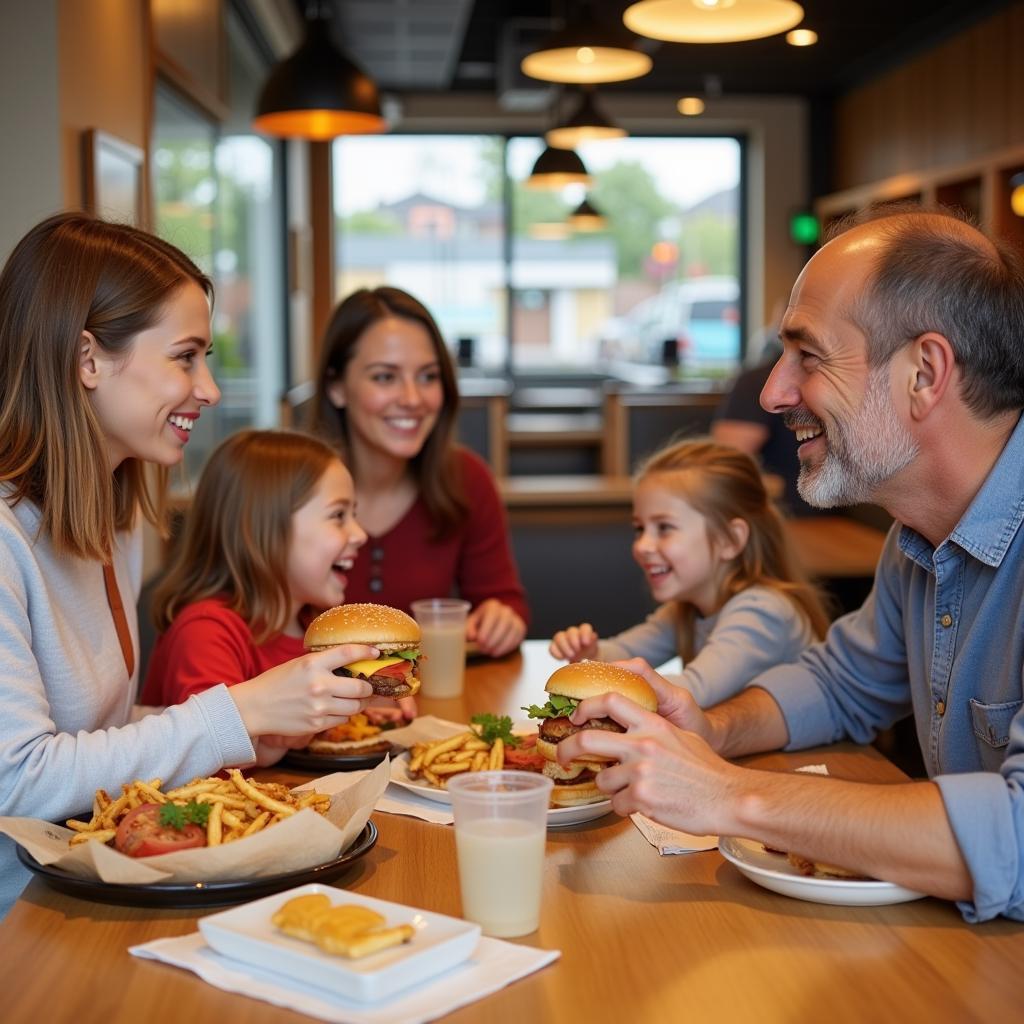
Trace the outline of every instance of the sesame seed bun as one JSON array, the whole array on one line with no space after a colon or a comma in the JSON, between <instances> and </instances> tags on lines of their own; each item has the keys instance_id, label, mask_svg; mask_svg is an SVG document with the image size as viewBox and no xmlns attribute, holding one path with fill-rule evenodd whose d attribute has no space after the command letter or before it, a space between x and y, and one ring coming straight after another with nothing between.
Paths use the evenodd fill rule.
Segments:
<instances>
[{"instance_id":1,"label":"sesame seed bun","mask_svg":"<svg viewBox=\"0 0 1024 1024\"><path fill-rule=\"evenodd\" d=\"M583 661L564 666L552 673L544 689L549 693L580 700L610 692L620 693L647 711L656 712L658 707L657 698L652 688L641 676L615 665L593 661Z\"/></svg>"},{"instance_id":2,"label":"sesame seed bun","mask_svg":"<svg viewBox=\"0 0 1024 1024\"><path fill-rule=\"evenodd\" d=\"M343 644L363 644L375 647L383 654L419 646L421 639L420 628L414 619L406 613L388 606L368 603L354 603L334 607L317 616L310 624L305 633L304 644L307 650L315 651Z\"/></svg>"}]
</instances>

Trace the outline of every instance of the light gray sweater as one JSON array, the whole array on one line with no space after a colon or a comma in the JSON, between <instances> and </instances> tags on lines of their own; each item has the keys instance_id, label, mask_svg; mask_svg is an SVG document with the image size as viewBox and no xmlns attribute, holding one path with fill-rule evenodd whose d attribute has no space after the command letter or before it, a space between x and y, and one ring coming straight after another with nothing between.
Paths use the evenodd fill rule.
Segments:
<instances>
[{"instance_id":1,"label":"light gray sweater","mask_svg":"<svg viewBox=\"0 0 1024 1024\"><path fill-rule=\"evenodd\" d=\"M100 563L57 556L47 536L38 536L39 510L31 503L8 504L9 489L0 484L0 816L36 817L56 821L90 810L96 788L118 793L123 782L158 777L173 785L230 765L253 763L256 753L226 687L216 686L178 706L132 721L138 679L129 679L106 596ZM141 579L141 533L121 536L114 558L116 577L138 650L136 605ZM0 835L0 918L5 914L31 876L17 861L13 841Z\"/></svg>"},{"instance_id":2,"label":"light gray sweater","mask_svg":"<svg viewBox=\"0 0 1024 1024\"><path fill-rule=\"evenodd\" d=\"M800 654L815 638L809 623L788 598L768 587L752 586L729 599L715 616L695 618L694 655L681 674L668 676L670 681L688 689L701 707L710 707L739 692L758 674L776 665L795 662ZM641 656L655 667L678 655L676 624L672 605L660 605L643 623L599 643L597 660L612 661Z\"/></svg>"}]
</instances>

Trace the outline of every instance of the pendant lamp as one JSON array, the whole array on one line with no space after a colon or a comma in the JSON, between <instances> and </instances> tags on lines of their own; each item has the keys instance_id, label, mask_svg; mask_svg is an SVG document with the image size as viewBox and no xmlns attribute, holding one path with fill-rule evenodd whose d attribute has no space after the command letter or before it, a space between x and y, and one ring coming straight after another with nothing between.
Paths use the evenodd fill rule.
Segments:
<instances>
[{"instance_id":1,"label":"pendant lamp","mask_svg":"<svg viewBox=\"0 0 1024 1024\"><path fill-rule=\"evenodd\" d=\"M665 41L692 43L726 43L762 38L787 31L799 23L805 15L802 7L792 0L639 0L623 12L623 22L632 31L642 36Z\"/></svg>"},{"instance_id":2,"label":"pendant lamp","mask_svg":"<svg viewBox=\"0 0 1024 1024\"><path fill-rule=\"evenodd\" d=\"M581 184L587 186L591 185L591 178L579 156L572 150L555 148L548 146L541 153L534 164L530 175L524 182L525 186L532 189L559 189L571 184Z\"/></svg>"},{"instance_id":3,"label":"pendant lamp","mask_svg":"<svg viewBox=\"0 0 1024 1024\"><path fill-rule=\"evenodd\" d=\"M550 146L563 149L574 149L583 142L625 137L627 132L617 125L598 108L592 88L586 88L577 108L565 122L547 131L544 137Z\"/></svg>"},{"instance_id":4,"label":"pendant lamp","mask_svg":"<svg viewBox=\"0 0 1024 1024\"><path fill-rule=\"evenodd\" d=\"M595 207L591 204L587 196L568 217L568 223L570 227L579 232L597 232L605 230L608 225L606 217Z\"/></svg>"},{"instance_id":5,"label":"pendant lamp","mask_svg":"<svg viewBox=\"0 0 1024 1024\"><path fill-rule=\"evenodd\" d=\"M274 66L260 94L253 126L258 131L278 137L325 141L344 134L366 134L384 131L387 124L381 114L377 88L373 80L336 48L330 37L331 13L329 4L313 3L307 7L305 35L300 47L290 56Z\"/></svg>"},{"instance_id":6,"label":"pendant lamp","mask_svg":"<svg viewBox=\"0 0 1024 1024\"><path fill-rule=\"evenodd\" d=\"M647 74L653 65L651 57L637 49L636 40L620 25L606 25L596 18L593 3L585 3L580 6L578 17L542 42L538 49L524 58L520 66L524 75L541 80L560 83L588 84L629 80Z\"/></svg>"}]
</instances>

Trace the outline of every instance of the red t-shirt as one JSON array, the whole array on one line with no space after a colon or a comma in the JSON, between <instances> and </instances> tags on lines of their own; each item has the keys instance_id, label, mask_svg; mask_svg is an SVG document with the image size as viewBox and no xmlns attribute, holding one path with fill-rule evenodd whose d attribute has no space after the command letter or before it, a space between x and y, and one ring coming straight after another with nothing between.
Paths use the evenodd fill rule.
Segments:
<instances>
[{"instance_id":1,"label":"red t-shirt","mask_svg":"<svg viewBox=\"0 0 1024 1024\"><path fill-rule=\"evenodd\" d=\"M277 634L261 645L255 644L250 629L241 617L227 608L220 599L210 598L191 604L178 613L168 630L160 636L153 648L140 701L145 706L162 706L182 703L192 695L220 683L231 685L248 680L282 663L304 654L303 638Z\"/></svg>"},{"instance_id":2,"label":"red t-shirt","mask_svg":"<svg viewBox=\"0 0 1024 1024\"><path fill-rule=\"evenodd\" d=\"M430 539L434 528L422 499L418 498L403 518L382 537L369 537L357 557L346 588L346 602L382 603L408 611L414 599L459 596L476 606L492 597L514 609L528 623L529 610L510 547L506 519L497 489L486 463L471 451L460 448L458 452L469 515L459 529L439 540Z\"/></svg>"}]
</instances>

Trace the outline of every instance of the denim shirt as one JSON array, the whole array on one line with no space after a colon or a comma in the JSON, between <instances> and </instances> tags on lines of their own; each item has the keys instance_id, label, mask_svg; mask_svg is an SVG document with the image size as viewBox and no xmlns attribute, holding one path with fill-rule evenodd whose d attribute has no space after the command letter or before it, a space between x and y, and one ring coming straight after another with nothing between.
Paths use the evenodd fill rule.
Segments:
<instances>
[{"instance_id":1,"label":"denim shirt","mask_svg":"<svg viewBox=\"0 0 1024 1024\"><path fill-rule=\"evenodd\" d=\"M773 668L750 683L768 691L779 704L789 731L789 750L849 739L862 744L912 711L928 774L940 789L949 821L974 883L972 899L958 904L966 920L977 922L1001 915L1024 921L1024 611L1024 530L1024 423L1021 419L972 503L949 536L936 549L914 530L896 523L887 538L868 599L860 609L836 621L824 641L809 648L796 665Z\"/></svg>"}]
</instances>

